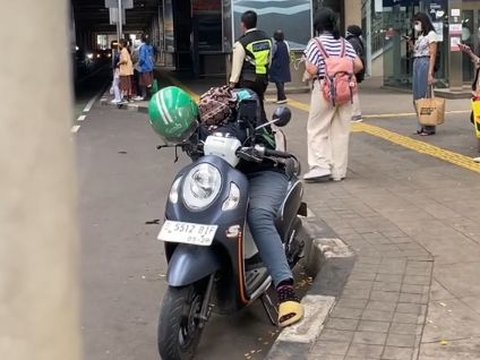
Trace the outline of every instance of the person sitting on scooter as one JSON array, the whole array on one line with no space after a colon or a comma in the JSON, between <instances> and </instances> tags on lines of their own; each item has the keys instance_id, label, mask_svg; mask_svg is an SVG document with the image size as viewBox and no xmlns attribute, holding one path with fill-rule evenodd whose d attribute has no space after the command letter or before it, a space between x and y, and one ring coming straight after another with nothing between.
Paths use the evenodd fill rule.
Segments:
<instances>
[{"instance_id":1,"label":"person sitting on scooter","mask_svg":"<svg viewBox=\"0 0 480 360\"><path fill-rule=\"evenodd\" d=\"M278 320L278 325L282 327L288 326L301 320L304 314L303 306L295 292L293 275L287 260L282 240L275 224L277 213L286 196L289 180L284 168L269 162L265 162L261 164L244 163L236 167L246 175L249 181L249 207L247 216L249 227L263 262L266 266L272 278L279 299ZM190 129L190 124L194 123L199 124L199 119L186 118L198 113L197 109L193 111L187 110L198 105L191 98L184 101L177 101L176 106L169 108L164 103L159 111L155 107L157 102L152 101L150 106L156 109L152 111L157 113L167 111L169 121L160 123L164 126L168 123L172 123L172 128L178 129L179 124L185 124L185 128ZM240 105L239 112L246 112L242 115L255 121L254 126L258 126L263 122L260 109L261 105L258 96L252 92L248 91L252 99L256 99L256 107L250 105L245 111ZM178 89L178 96L173 97L177 99L183 99L188 96L183 90ZM262 136L268 144L270 136L273 140L269 127L265 127L270 134ZM187 130L188 138L196 131L205 130L205 127L199 127L194 131ZM236 89L236 93L243 89ZM173 124L172 118L177 124Z\"/></svg>"},{"instance_id":2,"label":"person sitting on scooter","mask_svg":"<svg viewBox=\"0 0 480 360\"><path fill-rule=\"evenodd\" d=\"M286 195L289 179L284 168L276 166L268 161L260 164L240 164L239 169L249 178L250 196L248 215L249 226L263 262L266 266L273 280L279 301L279 311L278 323L283 328L299 321L303 318L304 311L295 292L293 275L287 260L281 238L275 224L277 213ZM265 135L256 140L263 142L265 146L272 145L271 140L273 136L269 127ZM256 126L260 125L263 121L256 110ZM257 108L261 106L260 101L257 101Z\"/></svg>"}]
</instances>

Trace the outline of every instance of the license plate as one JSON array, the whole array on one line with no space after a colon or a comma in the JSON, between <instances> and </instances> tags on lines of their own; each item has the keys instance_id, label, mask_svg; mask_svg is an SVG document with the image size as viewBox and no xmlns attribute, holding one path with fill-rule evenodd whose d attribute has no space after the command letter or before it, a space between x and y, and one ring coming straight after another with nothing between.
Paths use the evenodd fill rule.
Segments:
<instances>
[{"instance_id":1,"label":"license plate","mask_svg":"<svg viewBox=\"0 0 480 360\"><path fill-rule=\"evenodd\" d=\"M163 225L158 235L157 239L162 241L178 243L182 243L201 246L210 246L212 243L218 227L217 225L210 225L190 223L166 220Z\"/></svg>"}]
</instances>

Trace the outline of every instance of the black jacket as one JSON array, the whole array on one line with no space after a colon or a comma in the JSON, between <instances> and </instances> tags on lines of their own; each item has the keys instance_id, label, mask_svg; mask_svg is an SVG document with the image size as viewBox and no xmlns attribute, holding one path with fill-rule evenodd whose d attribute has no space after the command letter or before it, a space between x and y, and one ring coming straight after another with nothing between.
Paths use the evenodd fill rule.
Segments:
<instances>
[{"instance_id":1,"label":"black jacket","mask_svg":"<svg viewBox=\"0 0 480 360\"><path fill-rule=\"evenodd\" d=\"M350 42L350 43L361 60L363 65L363 70L356 74L357 82L359 83L363 81L365 77L366 70L365 65L366 63L365 58L366 56L365 45L363 41L360 37L354 35L350 35L345 39Z\"/></svg>"}]
</instances>

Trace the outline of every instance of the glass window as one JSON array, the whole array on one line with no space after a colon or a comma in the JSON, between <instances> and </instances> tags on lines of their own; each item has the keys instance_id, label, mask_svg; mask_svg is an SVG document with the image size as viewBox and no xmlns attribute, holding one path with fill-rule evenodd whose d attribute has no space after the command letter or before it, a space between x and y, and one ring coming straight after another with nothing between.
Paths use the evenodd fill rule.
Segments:
<instances>
[{"instance_id":1,"label":"glass window","mask_svg":"<svg viewBox=\"0 0 480 360\"><path fill-rule=\"evenodd\" d=\"M462 10L462 42L467 45L474 49L475 49L475 44L474 39L475 35L474 24L475 21L474 16L474 10ZM473 64L468 56L463 56L462 63L463 71L463 81L467 82L471 82L473 78L474 74Z\"/></svg>"},{"instance_id":2,"label":"glass window","mask_svg":"<svg viewBox=\"0 0 480 360\"><path fill-rule=\"evenodd\" d=\"M473 2L464 2L464 8L462 12L462 40L466 45L470 46L477 55L480 55L480 2L477 1ZM474 66L471 61L467 56L464 56L462 60L463 76L463 81L469 84L472 82L475 74Z\"/></svg>"},{"instance_id":3,"label":"glass window","mask_svg":"<svg viewBox=\"0 0 480 360\"><path fill-rule=\"evenodd\" d=\"M383 34L384 41L383 46L378 48L377 52L379 57L383 57L384 85L399 87L411 87L412 77L412 60L407 41L404 36L412 37L412 29L411 20L415 13L419 11L419 7L414 1L410 2L403 2L403 5L383 6L382 19L382 29L378 29L378 34ZM380 42L377 38L378 44L379 46Z\"/></svg>"},{"instance_id":4,"label":"glass window","mask_svg":"<svg viewBox=\"0 0 480 360\"><path fill-rule=\"evenodd\" d=\"M420 11L428 13L431 18L439 39L438 45L440 52L440 68L435 77L439 80L438 86L443 87L448 86L447 78L448 44L446 40L448 35L447 10L448 1L444 0L431 1L427 0L366 0L362 3L364 19L363 23L367 30L367 38L369 46L368 53L368 62L371 74L375 76L383 76L384 84L388 86L410 88L412 83L412 76L413 58L406 37L415 39L416 35L413 30L412 19L415 14Z\"/></svg>"}]
</instances>

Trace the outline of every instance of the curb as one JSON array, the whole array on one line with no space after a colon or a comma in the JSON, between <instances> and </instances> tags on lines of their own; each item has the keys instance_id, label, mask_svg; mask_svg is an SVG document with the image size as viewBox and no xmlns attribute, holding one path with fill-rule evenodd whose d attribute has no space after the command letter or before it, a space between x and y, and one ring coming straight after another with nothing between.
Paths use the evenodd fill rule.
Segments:
<instances>
[{"instance_id":1,"label":"curb","mask_svg":"<svg viewBox=\"0 0 480 360\"><path fill-rule=\"evenodd\" d=\"M282 331L265 358L267 360L296 360L307 359L308 354L323 330L324 324L346 282L355 262L355 255L334 233L325 223L314 215L307 218L302 222L306 233L306 249L305 266L308 273L315 277L313 285L302 300L305 310L304 320L297 324L287 328Z\"/></svg>"}]
</instances>

